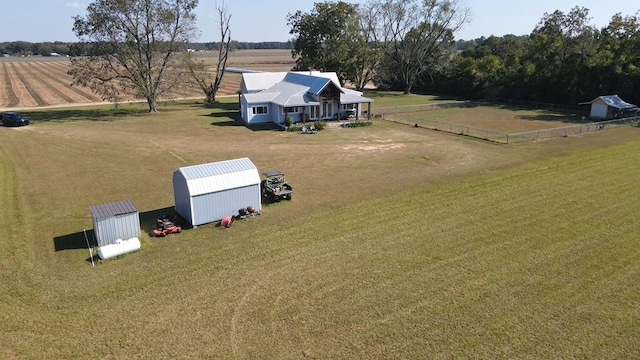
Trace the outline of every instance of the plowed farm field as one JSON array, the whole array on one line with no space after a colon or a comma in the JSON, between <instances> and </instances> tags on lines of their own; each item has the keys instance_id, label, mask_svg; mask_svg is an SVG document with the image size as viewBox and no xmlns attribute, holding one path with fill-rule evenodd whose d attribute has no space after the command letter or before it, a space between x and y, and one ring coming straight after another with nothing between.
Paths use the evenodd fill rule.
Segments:
<instances>
[{"instance_id":1,"label":"plowed farm field","mask_svg":"<svg viewBox=\"0 0 640 360\"><path fill-rule=\"evenodd\" d=\"M0 110L74 105L79 104L90 104L102 102L101 97L94 93L89 88L78 86L72 86L72 77L67 73L70 68L69 58L59 57L38 57L18 57L0 58ZM289 50L239 50L230 54L227 66L237 68L264 71L288 71L296 64ZM226 73L218 96L234 95L239 89L241 75L236 73ZM201 52L196 55L209 65L213 77L218 52ZM204 97L198 88L171 94L170 98L193 98Z\"/></svg>"}]
</instances>

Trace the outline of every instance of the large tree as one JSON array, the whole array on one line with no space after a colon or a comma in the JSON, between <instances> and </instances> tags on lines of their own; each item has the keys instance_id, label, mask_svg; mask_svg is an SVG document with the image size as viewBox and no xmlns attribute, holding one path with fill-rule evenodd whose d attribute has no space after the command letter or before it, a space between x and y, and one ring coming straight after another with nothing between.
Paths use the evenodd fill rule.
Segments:
<instances>
[{"instance_id":1,"label":"large tree","mask_svg":"<svg viewBox=\"0 0 640 360\"><path fill-rule=\"evenodd\" d=\"M601 66L598 72L599 93L616 93L634 103L640 102L640 11L628 17L618 13L613 16L607 26L601 30L599 41L600 47L598 54Z\"/></svg>"},{"instance_id":2,"label":"large tree","mask_svg":"<svg viewBox=\"0 0 640 360\"><path fill-rule=\"evenodd\" d=\"M568 13L557 10L552 13L545 13L540 22L532 32L529 38L529 61L533 64L535 69L530 78L524 80L535 85L535 92L533 96L538 100L553 102L577 102L584 97L585 78L589 76L598 52L596 40L598 35L597 29L589 23L589 10L583 7L575 7Z\"/></svg>"},{"instance_id":3,"label":"large tree","mask_svg":"<svg viewBox=\"0 0 640 360\"><path fill-rule=\"evenodd\" d=\"M360 68L357 61L361 59L366 48L366 41L363 35L358 15L358 6L341 1L335 2L326 2L314 3L314 9L309 13L297 12L288 14L288 25L291 29L289 33L295 36L295 44L291 54L297 59L295 70L308 70L335 71L341 82L348 80L354 81Z\"/></svg>"},{"instance_id":4,"label":"large tree","mask_svg":"<svg viewBox=\"0 0 640 360\"><path fill-rule=\"evenodd\" d=\"M454 44L454 33L460 29L470 19L470 11L457 0L372 0L379 9L378 13L380 17L379 37L387 46L386 55L383 61L383 69L377 77L378 83L387 83L398 82L403 89L405 94L411 93L412 87L425 72L432 71L439 66L441 62L447 59L450 50Z\"/></svg>"},{"instance_id":5,"label":"large tree","mask_svg":"<svg viewBox=\"0 0 640 360\"><path fill-rule=\"evenodd\" d=\"M199 0L98 0L88 5L86 17L75 16L73 30L87 50L86 56L72 59L70 73L73 77L74 84L89 86L106 100L119 101L133 97L146 99L150 112L155 112L158 98L177 86L185 79L183 57L179 55L189 41L196 33L194 10Z\"/></svg>"}]
</instances>

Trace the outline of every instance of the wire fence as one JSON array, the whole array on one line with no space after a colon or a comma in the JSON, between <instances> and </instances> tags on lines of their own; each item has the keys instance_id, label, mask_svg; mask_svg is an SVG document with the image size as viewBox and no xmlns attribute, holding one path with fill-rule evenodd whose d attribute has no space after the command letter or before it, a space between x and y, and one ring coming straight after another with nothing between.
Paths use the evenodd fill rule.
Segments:
<instances>
[{"instance_id":1,"label":"wire fence","mask_svg":"<svg viewBox=\"0 0 640 360\"><path fill-rule=\"evenodd\" d=\"M374 117L385 117L386 115L393 114L420 112L452 108L473 107L486 104L489 100L477 99L479 100L463 101L457 101L437 103L411 105L391 107L376 108L373 112Z\"/></svg>"},{"instance_id":2,"label":"wire fence","mask_svg":"<svg viewBox=\"0 0 640 360\"><path fill-rule=\"evenodd\" d=\"M410 121L411 117L404 116L402 121L391 117L386 116L382 119L389 121L408 125L412 125L417 128L426 128L439 131L466 136L472 137L499 143L508 143L509 135L485 129L480 129L462 125L458 125L421 119L414 121Z\"/></svg>"},{"instance_id":3,"label":"wire fence","mask_svg":"<svg viewBox=\"0 0 640 360\"><path fill-rule=\"evenodd\" d=\"M640 124L640 117L631 117L591 123L555 128L508 134L506 143L512 143L545 139L560 137L574 136L586 133L611 129L622 126L636 125Z\"/></svg>"},{"instance_id":4,"label":"wire fence","mask_svg":"<svg viewBox=\"0 0 640 360\"><path fill-rule=\"evenodd\" d=\"M389 108L378 108L374 113L374 118L381 118L393 122L455 134L472 137L493 142L505 144L571 136L610 129L621 126L640 125L640 116L596 122L553 128L514 133L502 133L490 130L475 128L468 126L428 120L421 116L413 116L409 114L433 110L458 107L472 107L489 102L493 103L493 100L475 100L473 101L460 101L444 103L404 106ZM543 107L569 111L579 111L580 109L576 107L547 104L535 103L520 101L512 101L510 105L528 106L535 108ZM400 121L396 114L402 114Z\"/></svg>"},{"instance_id":5,"label":"wire fence","mask_svg":"<svg viewBox=\"0 0 640 360\"><path fill-rule=\"evenodd\" d=\"M507 105L511 107L520 107L534 109L540 109L570 112L582 115L588 115L588 109L583 106L578 106L536 102L511 99L474 99L476 100L456 101L452 101L436 103L411 105L390 107L376 108L373 113L379 117L389 114L405 113L418 112L451 108L457 108L474 107L484 105Z\"/></svg>"}]
</instances>

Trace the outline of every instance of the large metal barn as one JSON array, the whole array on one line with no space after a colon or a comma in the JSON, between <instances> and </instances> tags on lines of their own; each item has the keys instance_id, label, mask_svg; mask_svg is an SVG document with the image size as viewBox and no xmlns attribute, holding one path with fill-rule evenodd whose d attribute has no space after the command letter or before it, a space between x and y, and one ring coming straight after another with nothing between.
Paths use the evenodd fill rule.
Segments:
<instances>
[{"instance_id":1,"label":"large metal barn","mask_svg":"<svg viewBox=\"0 0 640 360\"><path fill-rule=\"evenodd\" d=\"M249 158L236 159L178 168L173 174L173 187L176 212L186 219L191 226L195 226L220 220L228 215L237 215L240 209L245 209L249 206L253 206L257 211L261 211L260 176L256 167Z\"/></svg>"}]
</instances>

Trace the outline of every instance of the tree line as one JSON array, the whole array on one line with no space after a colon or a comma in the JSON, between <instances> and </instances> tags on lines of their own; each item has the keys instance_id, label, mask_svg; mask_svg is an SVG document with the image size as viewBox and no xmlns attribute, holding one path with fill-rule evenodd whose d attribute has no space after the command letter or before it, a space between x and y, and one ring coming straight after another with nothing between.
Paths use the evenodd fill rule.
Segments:
<instances>
[{"instance_id":1,"label":"tree line","mask_svg":"<svg viewBox=\"0 0 640 360\"><path fill-rule=\"evenodd\" d=\"M58 41L52 42L37 42L13 41L11 42L0 42L0 54L6 54L12 56L49 56L53 53L71 56L81 56L86 55L86 48L80 47L78 42L62 42ZM293 48L293 41L291 40L284 42L273 41L257 42L243 42L232 40L230 44L230 50L273 49L280 49L289 50ZM220 42L188 42L183 45L184 50L191 49L198 51L217 51L220 47Z\"/></svg>"},{"instance_id":2,"label":"tree line","mask_svg":"<svg viewBox=\"0 0 640 360\"><path fill-rule=\"evenodd\" d=\"M340 80L352 82L360 90L369 81L381 88L401 90L405 93L418 92L442 93L469 98L507 98L556 103L575 104L582 101L588 101L600 95L617 94L631 102L640 103L640 15L615 14L606 26L600 29L590 24L589 9L577 6L566 13L558 10L545 14L529 35L521 36L510 35L469 40L454 40L454 34L470 21L469 10L456 0L371 0L361 5L342 2L329 2L317 3L309 14L299 11L289 15L288 23L296 40L292 54L298 56L296 70L314 69L337 72Z\"/></svg>"},{"instance_id":3,"label":"tree line","mask_svg":"<svg viewBox=\"0 0 640 360\"><path fill-rule=\"evenodd\" d=\"M484 98L498 97L555 103L574 104L591 100L600 95L617 94L629 102L640 104L640 18L636 15L615 14L606 26L600 29L589 23L589 10L583 7L575 7L567 13L557 11L545 14L538 24L528 36L514 36L490 37L479 43L471 45L468 49L454 57L446 66L437 71L429 78L422 78L420 87L425 91L443 92L467 97Z\"/></svg>"}]
</instances>

